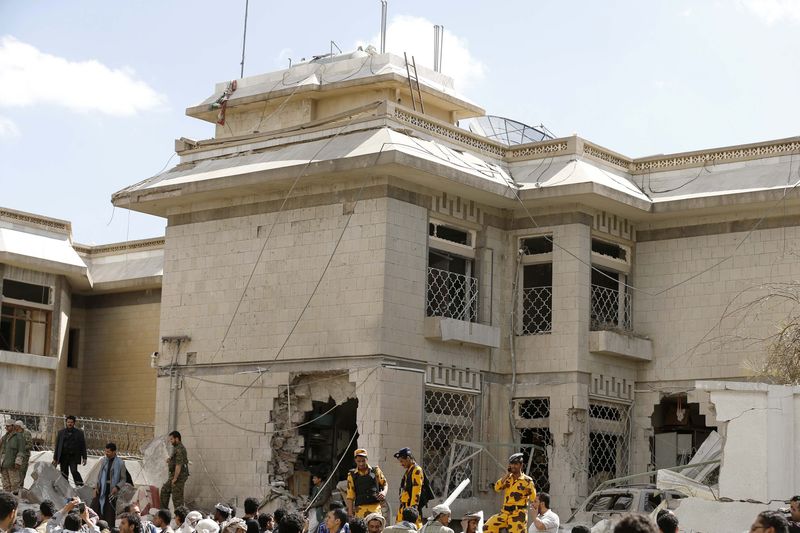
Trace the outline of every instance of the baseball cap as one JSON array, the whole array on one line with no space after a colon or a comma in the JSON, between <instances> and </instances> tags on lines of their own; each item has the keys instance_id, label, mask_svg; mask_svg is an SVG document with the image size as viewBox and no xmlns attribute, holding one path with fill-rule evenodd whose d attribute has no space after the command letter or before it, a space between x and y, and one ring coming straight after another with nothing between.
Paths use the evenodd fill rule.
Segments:
<instances>
[{"instance_id":1,"label":"baseball cap","mask_svg":"<svg viewBox=\"0 0 800 533\"><path fill-rule=\"evenodd\" d=\"M402 448L394 454L394 457L399 459L400 458L407 458L413 456L412 451L409 447L406 447Z\"/></svg>"},{"instance_id":2,"label":"baseball cap","mask_svg":"<svg viewBox=\"0 0 800 533\"><path fill-rule=\"evenodd\" d=\"M364 449L356 449L354 453L354 457L362 456L364 457L368 457L367 451Z\"/></svg>"},{"instance_id":3,"label":"baseball cap","mask_svg":"<svg viewBox=\"0 0 800 533\"><path fill-rule=\"evenodd\" d=\"M25 428L25 425L23 421L22 420L18 420L14 422L14 425L19 426L17 427Z\"/></svg>"},{"instance_id":4,"label":"baseball cap","mask_svg":"<svg viewBox=\"0 0 800 533\"><path fill-rule=\"evenodd\" d=\"M510 464L519 463L523 463L524 461L524 454L522 453L513 453L508 459L508 463Z\"/></svg>"}]
</instances>

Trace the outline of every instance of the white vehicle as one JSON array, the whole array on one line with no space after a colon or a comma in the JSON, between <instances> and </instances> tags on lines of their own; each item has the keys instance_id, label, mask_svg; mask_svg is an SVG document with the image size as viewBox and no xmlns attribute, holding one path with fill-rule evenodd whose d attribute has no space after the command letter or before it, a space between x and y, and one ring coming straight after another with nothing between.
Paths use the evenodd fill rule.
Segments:
<instances>
[{"instance_id":1,"label":"white vehicle","mask_svg":"<svg viewBox=\"0 0 800 533\"><path fill-rule=\"evenodd\" d=\"M661 490L652 484L635 484L604 489L593 494L572 514L568 520L559 527L559 532L570 532L574 526L583 525L590 528L599 522L608 519L615 520L625 514L633 512L651 514L666 498L667 502L666 507L672 509L677 507L676 501L688 496L674 490Z\"/></svg>"}]
</instances>

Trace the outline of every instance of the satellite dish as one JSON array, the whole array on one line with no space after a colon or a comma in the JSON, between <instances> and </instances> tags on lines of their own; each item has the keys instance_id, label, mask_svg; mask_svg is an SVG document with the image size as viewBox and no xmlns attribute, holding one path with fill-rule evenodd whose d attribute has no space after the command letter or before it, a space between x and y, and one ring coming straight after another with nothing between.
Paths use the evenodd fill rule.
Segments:
<instances>
[{"instance_id":1,"label":"satellite dish","mask_svg":"<svg viewBox=\"0 0 800 533\"><path fill-rule=\"evenodd\" d=\"M535 127L507 118L493 115L487 115L462 121L461 125L471 132L510 146L539 142L555 138L554 134L542 125Z\"/></svg>"}]
</instances>

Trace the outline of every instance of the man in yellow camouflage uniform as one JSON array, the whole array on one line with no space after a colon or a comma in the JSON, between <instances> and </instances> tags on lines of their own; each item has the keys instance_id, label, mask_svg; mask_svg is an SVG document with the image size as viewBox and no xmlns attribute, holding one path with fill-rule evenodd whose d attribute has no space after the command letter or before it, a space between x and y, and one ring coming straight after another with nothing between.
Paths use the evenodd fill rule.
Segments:
<instances>
[{"instance_id":1,"label":"man in yellow camouflage uniform","mask_svg":"<svg viewBox=\"0 0 800 533\"><path fill-rule=\"evenodd\" d=\"M346 495L347 511L349 516L363 518L372 513L381 514L381 502L385 500L388 489L388 485L384 475L378 466L373 467L368 464L368 457L365 449L357 449L354 453L354 461L357 467L349 471L347 478L347 491Z\"/></svg>"},{"instance_id":2,"label":"man in yellow camouflage uniform","mask_svg":"<svg viewBox=\"0 0 800 533\"><path fill-rule=\"evenodd\" d=\"M413 507L418 511L418 516L416 524L418 529L422 527L422 509L420 505L422 489L424 481L424 474L422 468L417 464L410 448L405 447L393 455L399 462L404 469L404 474L400 486L400 504L398 510L396 521L401 523L403 512L406 508Z\"/></svg>"},{"instance_id":3,"label":"man in yellow camouflage uniform","mask_svg":"<svg viewBox=\"0 0 800 533\"><path fill-rule=\"evenodd\" d=\"M524 457L522 453L516 453L509 457L508 473L493 485L496 492L504 491L504 499L503 506L500 512L490 517L484 525L484 532L491 533L499 533L502 528L506 528L509 533L525 533L527 528L527 511L529 506L536 498L536 491L532 478L522 473L522 469Z\"/></svg>"}]
</instances>

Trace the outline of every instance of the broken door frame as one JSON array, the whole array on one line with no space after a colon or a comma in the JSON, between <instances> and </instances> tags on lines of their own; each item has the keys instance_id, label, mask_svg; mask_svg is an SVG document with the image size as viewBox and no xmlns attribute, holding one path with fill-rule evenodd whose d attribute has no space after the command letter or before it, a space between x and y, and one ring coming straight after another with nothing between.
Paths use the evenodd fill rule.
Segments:
<instances>
[{"instance_id":1,"label":"broken door frame","mask_svg":"<svg viewBox=\"0 0 800 533\"><path fill-rule=\"evenodd\" d=\"M450 449L450 457L447 470L445 484L446 489L450 486L451 475L455 468L473 459L483 451L497 464L500 469L505 470L506 465L498 460L488 449L488 447L500 447L516 449L522 449L526 448L543 450L546 454L548 451L541 446L533 444L509 443L481 442L472 442L460 440L454 440ZM529 460L525 470L525 475L529 474L532 461ZM459 445L463 447L457 451L455 450ZM478 477L473 474L473 479ZM470 449L475 450L470 453Z\"/></svg>"}]
</instances>

